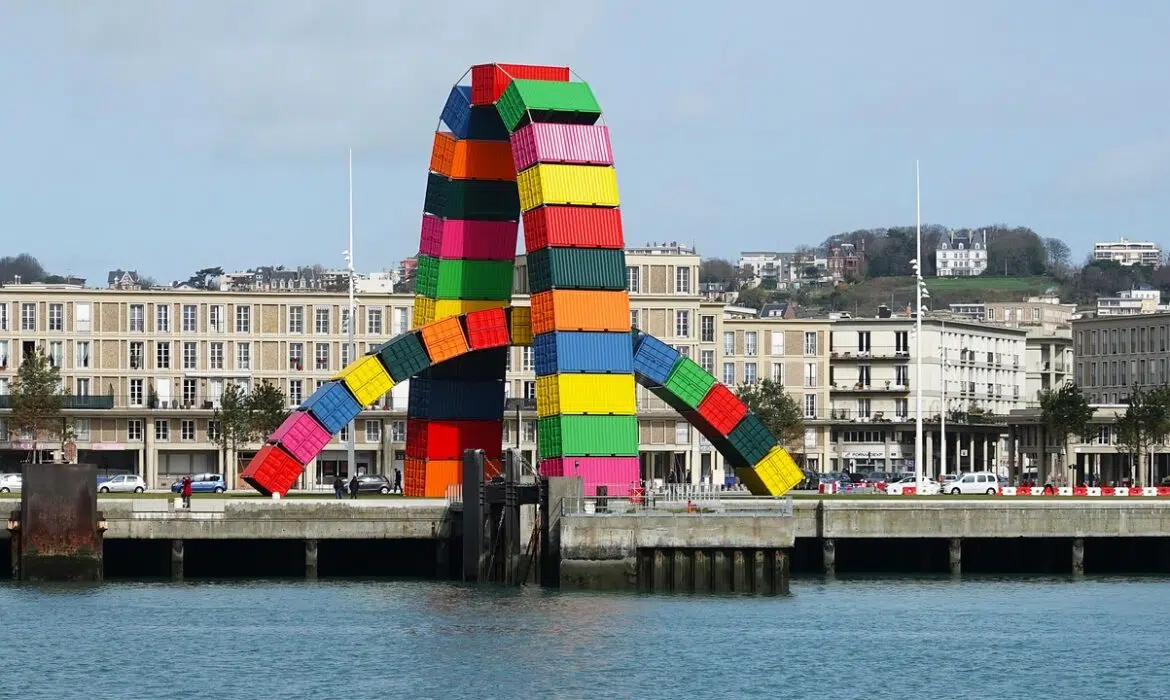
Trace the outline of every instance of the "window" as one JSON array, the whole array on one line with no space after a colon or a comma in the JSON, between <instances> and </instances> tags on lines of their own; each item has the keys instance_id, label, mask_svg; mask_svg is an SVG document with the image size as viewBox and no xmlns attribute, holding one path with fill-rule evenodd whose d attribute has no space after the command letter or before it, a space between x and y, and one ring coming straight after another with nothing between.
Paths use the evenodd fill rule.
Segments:
<instances>
[{"instance_id":1,"label":"window","mask_svg":"<svg viewBox=\"0 0 1170 700\"><path fill-rule=\"evenodd\" d=\"M524 346L522 349L522 371L533 371L534 363L534 355L532 346Z\"/></svg>"},{"instance_id":2,"label":"window","mask_svg":"<svg viewBox=\"0 0 1170 700\"><path fill-rule=\"evenodd\" d=\"M129 361L131 369L142 369L145 367L144 356L144 342L140 341L132 341L129 345Z\"/></svg>"},{"instance_id":3,"label":"window","mask_svg":"<svg viewBox=\"0 0 1170 700\"><path fill-rule=\"evenodd\" d=\"M723 334L723 351L726 356L735 356L735 333L732 331L725 331Z\"/></svg>"},{"instance_id":4,"label":"window","mask_svg":"<svg viewBox=\"0 0 1170 700\"><path fill-rule=\"evenodd\" d=\"M0 303L0 331L4 331L9 330L8 305L7 303Z\"/></svg>"},{"instance_id":5,"label":"window","mask_svg":"<svg viewBox=\"0 0 1170 700\"><path fill-rule=\"evenodd\" d=\"M364 420L365 436L365 441L368 443L378 443L381 441L382 425L381 421L377 420Z\"/></svg>"},{"instance_id":6,"label":"window","mask_svg":"<svg viewBox=\"0 0 1170 700\"><path fill-rule=\"evenodd\" d=\"M21 303L21 330L28 331L36 331L36 305L33 303Z\"/></svg>"},{"instance_id":7,"label":"window","mask_svg":"<svg viewBox=\"0 0 1170 700\"><path fill-rule=\"evenodd\" d=\"M679 345L673 347L682 357L689 358L691 357L691 346L687 345Z\"/></svg>"},{"instance_id":8,"label":"window","mask_svg":"<svg viewBox=\"0 0 1170 700\"><path fill-rule=\"evenodd\" d=\"M237 350L236 365L236 369L251 369L250 362L250 343L245 342L237 343L236 350Z\"/></svg>"},{"instance_id":9,"label":"window","mask_svg":"<svg viewBox=\"0 0 1170 700\"><path fill-rule=\"evenodd\" d=\"M735 364L732 362L724 362L722 366L722 383L729 386L735 386Z\"/></svg>"},{"instance_id":10,"label":"window","mask_svg":"<svg viewBox=\"0 0 1170 700\"><path fill-rule=\"evenodd\" d=\"M143 439L143 420L132 419L127 421L127 439L131 442L141 442Z\"/></svg>"},{"instance_id":11,"label":"window","mask_svg":"<svg viewBox=\"0 0 1170 700\"><path fill-rule=\"evenodd\" d=\"M194 441L196 436L195 421L193 420L186 419L181 421L181 441Z\"/></svg>"},{"instance_id":12,"label":"window","mask_svg":"<svg viewBox=\"0 0 1170 700\"><path fill-rule=\"evenodd\" d=\"M349 329L350 309L347 307L340 310L340 330L342 334L347 335L349 334Z\"/></svg>"},{"instance_id":13,"label":"window","mask_svg":"<svg viewBox=\"0 0 1170 700\"><path fill-rule=\"evenodd\" d=\"M682 445L689 444L691 439L690 432L690 423L683 421L676 421L675 426L675 443Z\"/></svg>"},{"instance_id":14,"label":"window","mask_svg":"<svg viewBox=\"0 0 1170 700\"><path fill-rule=\"evenodd\" d=\"M900 398L895 400L895 412L896 416L902 419L906 419L908 416L908 399Z\"/></svg>"},{"instance_id":15,"label":"window","mask_svg":"<svg viewBox=\"0 0 1170 700\"><path fill-rule=\"evenodd\" d=\"M213 442L219 440L221 436L221 433L218 422L209 419L208 426L208 439Z\"/></svg>"},{"instance_id":16,"label":"window","mask_svg":"<svg viewBox=\"0 0 1170 700\"><path fill-rule=\"evenodd\" d=\"M859 417L868 418L871 416L871 399L859 399L857 409Z\"/></svg>"},{"instance_id":17,"label":"window","mask_svg":"<svg viewBox=\"0 0 1170 700\"><path fill-rule=\"evenodd\" d=\"M170 342L156 342L156 368L161 369L170 369L170 354L171 346Z\"/></svg>"},{"instance_id":18,"label":"window","mask_svg":"<svg viewBox=\"0 0 1170 700\"><path fill-rule=\"evenodd\" d=\"M897 365L895 368L896 373L895 380L895 385L902 387L909 386L909 365Z\"/></svg>"},{"instance_id":19,"label":"window","mask_svg":"<svg viewBox=\"0 0 1170 700\"><path fill-rule=\"evenodd\" d=\"M779 330L774 330L771 335L771 355L776 356L784 356L784 332Z\"/></svg>"},{"instance_id":20,"label":"window","mask_svg":"<svg viewBox=\"0 0 1170 700\"><path fill-rule=\"evenodd\" d=\"M74 303L74 330L81 332L89 332L91 329L91 305L88 303ZM4 316L6 321L6 308L0 308L0 316ZM0 323L0 329L6 329L6 323Z\"/></svg>"},{"instance_id":21,"label":"window","mask_svg":"<svg viewBox=\"0 0 1170 700\"><path fill-rule=\"evenodd\" d=\"M191 304L182 305L182 332L197 332L197 305Z\"/></svg>"},{"instance_id":22,"label":"window","mask_svg":"<svg viewBox=\"0 0 1170 700\"><path fill-rule=\"evenodd\" d=\"M79 418L75 418L72 422L73 434L75 439L79 441L89 441L91 437L91 424L89 419Z\"/></svg>"},{"instance_id":23,"label":"window","mask_svg":"<svg viewBox=\"0 0 1170 700\"><path fill-rule=\"evenodd\" d=\"M289 402L294 407L299 406L303 401L303 380L295 379L291 379L289 382Z\"/></svg>"},{"instance_id":24,"label":"window","mask_svg":"<svg viewBox=\"0 0 1170 700\"><path fill-rule=\"evenodd\" d=\"M714 342L715 332L715 316L705 315L700 318L701 343L702 342Z\"/></svg>"},{"instance_id":25,"label":"window","mask_svg":"<svg viewBox=\"0 0 1170 700\"><path fill-rule=\"evenodd\" d=\"M908 331L898 331L895 333L896 349L895 347L896 353L901 353L908 354L909 350L908 335Z\"/></svg>"},{"instance_id":26,"label":"window","mask_svg":"<svg viewBox=\"0 0 1170 700\"><path fill-rule=\"evenodd\" d=\"M224 307L221 305L213 305L209 307L209 327L211 332L218 333L225 333L224 320Z\"/></svg>"},{"instance_id":27,"label":"window","mask_svg":"<svg viewBox=\"0 0 1170 700\"><path fill-rule=\"evenodd\" d=\"M235 309L235 333L250 333L251 307L246 305L237 305Z\"/></svg>"},{"instance_id":28,"label":"window","mask_svg":"<svg viewBox=\"0 0 1170 700\"><path fill-rule=\"evenodd\" d=\"M90 396L90 378L79 378L74 381L76 381L76 390L75 392L77 396Z\"/></svg>"},{"instance_id":29,"label":"window","mask_svg":"<svg viewBox=\"0 0 1170 700\"><path fill-rule=\"evenodd\" d=\"M49 343L48 359L50 367L64 368L64 345L63 341L53 341Z\"/></svg>"},{"instance_id":30,"label":"window","mask_svg":"<svg viewBox=\"0 0 1170 700\"><path fill-rule=\"evenodd\" d=\"M75 344L75 368L83 369L90 367L90 341L77 341Z\"/></svg>"},{"instance_id":31,"label":"window","mask_svg":"<svg viewBox=\"0 0 1170 700\"><path fill-rule=\"evenodd\" d=\"M817 363L805 363L804 382L804 386L811 388L817 386Z\"/></svg>"},{"instance_id":32,"label":"window","mask_svg":"<svg viewBox=\"0 0 1170 700\"><path fill-rule=\"evenodd\" d=\"M155 330L159 332L170 332L170 317L169 313L170 309L169 305L159 304L155 306L156 315Z\"/></svg>"},{"instance_id":33,"label":"window","mask_svg":"<svg viewBox=\"0 0 1170 700\"><path fill-rule=\"evenodd\" d=\"M50 303L48 309L48 331L59 331L63 330L63 304L59 303Z\"/></svg>"},{"instance_id":34,"label":"window","mask_svg":"<svg viewBox=\"0 0 1170 700\"><path fill-rule=\"evenodd\" d=\"M685 338L690 337L690 314L689 310L676 310L675 336Z\"/></svg>"},{"instance_id":35,"label":"window","mask_svg":"<svg viewBox=\"0 0 1170 700\"><path fill-rule=\"evenodd\" d=\"M10 394L9 379L5 377L0 377L0 396L6 396Z\"/></svg>"},{"instance_id":36,"label":"window","mask_svg":"<svg viewBox=\"0 0 1170 700\"><path fill-rule=\"evenodd\" d=\"M817 414L816 409L817 409L816 398L817 398L815 394L806 394L804 398L804 418L816 418Z\"/></svg>"},{"instance_id":37,"label":"window","mask_svg":"<svg viewBox=\"0 0 1170 700\"><path fill-rule=\"evenodd\" d=\"M366 333L369 335L382 335L383 331L383 308L367 308L367 326Z\"/></svg>"},{"instance_id":38,"label":"window","mask_svg":"<svg viewBox=\"0 0 1170 700\"><path fill-rule=\"evenodd\" d=\"M344 367L348 366L353 359L353 345L347 342L343 342L341 345L341 366Z\"/></svg>"},{"instance_id":39,"label":"window","mask_svg":"<svg viewBox=\"0 0 1170 700\"><path fill-rule=\"evenodd\" d=\"M169 441L170 430L169 419L157 419L154 421L155 433L155 440L160 442Z\"/></svg>"},{"instance_id":40,"label":"window","mask_svg":"<svg viewBox=\"0 0 1170 700\"><path fill-rule=\"evenodd\" d=\"M410 309L403 307L397 307L393 309L393 317L391 335L396 336L408 330L410 326Z\"/></svg>"},{"instance_id":41,"label":"window","mask_svg":"<svg viewBox=\"0 0 1170 700\"><path fill-rule=\"evenodd\" d=\"M184 342L182 345L182 368L186 370L189 369L197 369L197 343L193 342Z\"/></svg>"},{"instance_id":42,"label":"window","mask_svg":"<svg viewBox=\"0 0 1170 700\"><path fill-rule=\"evenodd\" d=\"M627 281L628 291L631 293L640 293L640 268L633 266L631 266L627 268Z\"/></svg>"},{"instance_id":43,"label":"window","mask_svg":"<svg viewBox=\"0 0 1170 700\"><path fill-rule=\"evenodd\" d=\"M531 401L535 400L536 396L536 383L533 381L524 381L523 385L524 399Z\"/></svg>"},{"instance_id":44,"label":"window","mask_svg":"<svg viewBox=\"0 0 1170 700\"><path fill-rule=\"evenodd\" d=\"M704 370L710 374L714 374L714 366L715 362L714 357L715 353L711 350L700 350L700 365Z\"/></svg>"},{"instance_id":45,"label":"window","mask_svg":"<svg viewBox=\"0 0 1170 700\"><path fill-rule=\"evenodd\" d=\"M773 363L771 367L771 380L776 383L782 386L784 385L784 380L783 363Z\"/></svg>"},{"instance_id":46,"label":"window","mask_svg":"<svg viewBox=\"0 0 1170 700\"><path fill-rule=\"evenodd\" d=\"M329 370L329 345L326 343L317 343L315 346L315 369L320 370Z\"/></svg>"},{"instance_id":47,"label":"window","mask_svg":"<svg viewBox=\"0 0 1170 700\"><path fill-rule=\"evenodd\" d=\"M744 383L750 385L755 385L758 381L757 364L753 362L744 363Z\"/></svg>"},{"instance_id":48,"label":"window","mask_svg":"<svg viewBox=\"0 0 1170 700\"><path fill-rule=\"evenodd\" d=\"M129 328L130 332L145 332L145 324L144 320L145 316L144 305L140 304L131 304L129 307Z\"/></svg>"},{"instance_id":49,"label":"window","mask_svg":"<svg viewBox=\"0 0 1170 700\"><path fill-rule=\"evenodd\" d=\"M691 294L691 269L688 267L676 267L676 294Z\"/></svg>"},{"instance_id":50,"label":"window","mask_svg":"<svg viewBox=\"0 0 1170 700\"><path fill-rule=\"evenodd\" d=\"M804 354L807 356L815 356L817 353L817 336L816 332L805 332L804 337Z\"/></svg>"},{"instance_id":51,"label":"window","mask_svg":"<svg viewBox=\"0 0 1170 700\"><path fill-rule=\"evenodd\" d=\"M522 426L523 434L522 439L526 442L535 442L537 433L537 426L536 421L522 421Z\"/></svg>"},{"instance_id":52,"label":"window","mask_svg":"<svg viewBox=\"0 0 1170 700\"><path fill-rule=\"evenodd\" d=\"M224 369L224 342L211 342L209 348L209 365L210 369Z\"/></svg>"},{"instance_id":53,"label":"window","mask_svg":"<svg viewBox=\"0 0 1170 700\"><path fill-rule=\"evenodd\" d=\"M630 309L631 327L634 328L638 328L639 324L639 310L635 309Z\"/></svg>"},{"instance_id":54,"label":"window","mask_svg":"<svg viewBox=\"0 0 1170 700\"><path fill-rule=\"evenodd\" d=\"M140 406L144 405L144 379L129 379L129 402L131 406Z\"/></svg>"},{"instance_id":55,"label":"window","mask_svg":"<svg viewBox=\"0 0 1170 700\"><path fill-rule=\"evenodd\" d=\"M303 344L298 342L289 344L289 368L293 370L303 370Z\"/></svg>"},{"instance_id":56,"label":"window","mask_svg":"<svg viewBox=\"0 0 1170 700\"><path fill-rule=\"evenodd\" d=\"M756 331L746 331L744 335L745 341L744 349L746 356L756 356L758 353L758 346L757 342L758 334Z\"/></svg>"},{"instance_id":57,"label":"window","mask_svg":"<svg viewBox=\"0 0 1170 700\"><path fill-rule=\"evenodd\" d=\"M871 332L867 331L862 331L858 333L858 352L870 352L871 348Z\"/></svg>"},{"instance_id":58,"label":"window","mask_svg":"<svg viewBox=\"0 0 1170 700\"><path fill-rule=\"evenodd\" d=\"M197 402L197 380L192 378L184 378L182 381L182 402L185 407L193 407Z\"/></svg>"},{"instance_id":59,"label":"window","mask_svg":"<svg viewBox=\"0 0 1170 700\"><path fill-rule=\"evenodd\" d=\"M300 334L304 332L304 306L290 306L288 310L288 332L292 334Z\"/></svg>"},{"instance_id":60,"label":"window","mask_svg":"<svg viewBox=\"0 0 1170 700\"><path fill-rule=\"evenodd\" d=\"M315 309L315 334L328 334L330 323L330 310L326 307L319 307Z\"/></svg>"},{"instance_id":61,"label":"window","mask_svg":"<svg viewBox=\"0 0 1170 700\"><path fill-rule=\"evenodd\" d=\"M0 370L7 369L9 358L9 344L7 340L0 340ZM0 304L0 308L4 308L2 304Z\"/></svg>"},{"instance_id":62,"label":"window","mask_svg":"<svg viewBox=\"0 0 1170 700\"><path fill-rule=\"evenodd\" d=\"M391 440L394 442L404 442L406 438L406 421L402 420L396 420L391 422Z\"/></svg>"}]
</instances>

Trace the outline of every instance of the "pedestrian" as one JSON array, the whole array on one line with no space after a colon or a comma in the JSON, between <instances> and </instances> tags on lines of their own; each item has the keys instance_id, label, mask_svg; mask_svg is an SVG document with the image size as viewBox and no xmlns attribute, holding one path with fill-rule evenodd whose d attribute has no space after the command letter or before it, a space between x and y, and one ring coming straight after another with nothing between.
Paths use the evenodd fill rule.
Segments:
<instances>
[{"instance_id":1,"label":"pedestrian","mask_svg":"<svg viewBox=\"0 0 1170 700\"><path fill-rule=\"evenodd\" d=\"M402 487L401 478L402 476L400 468L395 468L394 491L398 493L402 493Z\"/></svg>"},{"instance_id":2,"label":"pedestrian","mask_svg":"<svg viewBox=\"0 0 1170 700\"><path fill-rule=\"evenodd\" d=\"M343 497L343 493L345 488L345 484L339 475L335 477L333 483L333 487L335 494L336 499L341 500Z\"/></svg>"},{"instance_id":3,"label":"pedestrian","mask_svg":"<svg viewBox=\"0 0 1170 700\"><path fill-rule=\"evenodd\" d=\"M356 475L350 478L349 487L351 499L357 499L358 495L358 481Z\"/></svg>"},{"instance_id":4,"label":"pedestrian","mask_svg":"<svg viewBox=\"0 0 1170 700\"><path fill-rule=\"evenodd\" d=\"M192 490L192 482L190 476L187 475L183 477L181 485L181 494L184 508L190 509Z\"/></svg>"}]
</instances>

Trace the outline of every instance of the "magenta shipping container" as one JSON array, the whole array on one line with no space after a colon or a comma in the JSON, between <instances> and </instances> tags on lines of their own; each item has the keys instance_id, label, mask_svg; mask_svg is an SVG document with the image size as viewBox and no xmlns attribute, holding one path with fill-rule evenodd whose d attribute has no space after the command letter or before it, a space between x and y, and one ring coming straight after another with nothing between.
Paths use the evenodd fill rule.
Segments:
<instances>
[{"instance_id":1,"label":"magenta shipping container","mask_svg":"<svg viewBox=\"0 0 1170 700\"><path fill-rule=\"evenodd\" d=\"M582 477L585 496L594 496L598 485L608 486L608 496L628 496L632 488L640 485L639 457L564 457L547 459L540 461L540 475L549 477L564 476L578 476Z\"/></svg>"},{"instance_id":2,"label":"magenta shipping container","mask_svg":"<svg viewBox=\"0 0 1170 700\"><path fill-rule=\"evenodd\" d=\"M613 157L608 127L601 126L549 123L532 123L513 134L511 138L513 158L518 173L538 162L546 163L613 165Z\"/></svg>"},{"instance_id":3,"label":"magenta shipping container","mask_svg":"<svg viewBox=\"0 0 1170 700\"><path fill-rule=\"evenodd\" d=\"M426 213L423 218L419 253L443 259L495 260L511 260L515 258L518 229L518 221L483 221L444 219Z\"/></svg>"},{"instance_id":4,"label":"magenta shipping container","mask_svg":"<svg viewBox=\"0 0 1170 700\"><path fill-rule=\"evenodd\" d=\"M274 443L278 442L302 465L306 464L319 454L322 449L330 442L331 434L323 427L306 411L293 411L277 429L270 435L269 442Z\"/></svg>"}]
</instances>

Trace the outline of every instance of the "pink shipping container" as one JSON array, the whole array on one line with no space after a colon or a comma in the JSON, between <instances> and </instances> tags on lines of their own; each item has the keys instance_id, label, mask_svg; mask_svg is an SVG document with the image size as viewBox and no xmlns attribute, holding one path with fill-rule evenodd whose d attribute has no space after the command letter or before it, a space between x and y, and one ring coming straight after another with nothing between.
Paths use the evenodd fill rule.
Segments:
<instances>
[{"instance_id":1,"label":"pink shipping container","mask_svg":"<svg viewBox=\"0 0 1170 700\"><path fill-rule=\"evenodd\" d=\"M428 214L423 216L419 253L444 259L495 260L511 260L515 258L518 229L518 221L484 221L444 219Z\"/></svg>"},{"instance_id":2,"label":"pink shipping container","mask_svg":"<svg viewBox=\"0 0 1170 700\"><path fill-rule=\"evenodd\" d=\"M596 495L597 486L602 485L608 487L608 496L628 496L632 488L640 486L640 474L639 457L560 457L541 460L539 468L541 476L578 476L582 477L585 496Z\"/></svg>"},{"instance_id":3,"label":"pink shipping container","mask_svg":"<svg viewBox=\"0 0 1170 700\"><path fill-rule=\"evenodd\" d=\"M280 443L290 455L304 466L321 452L331 439L331 434L306 411L293 411L277 429L273 432L268 441L273 444Z\"/></svg>"},{"instance_id":4,"label":"pink shipping container","mask_svg":"<svg viewBox=\"0 0 1170 700\"><path fill-rule=\"evenodd\" d=\"M613 165L613 155L608 127L598 126L550 123L532 123L514 133L511 137L513 159L518 173L538 162L545 163L583 164L592 165Z\"/></svg>"}]
</instances>

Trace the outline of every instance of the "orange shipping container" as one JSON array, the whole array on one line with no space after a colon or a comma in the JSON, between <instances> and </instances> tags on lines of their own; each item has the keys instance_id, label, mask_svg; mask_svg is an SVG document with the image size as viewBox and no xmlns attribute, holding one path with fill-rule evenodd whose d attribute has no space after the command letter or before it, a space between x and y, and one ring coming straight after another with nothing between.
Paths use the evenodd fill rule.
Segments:
<instances>
[{"instance_id":1,"label":"orange shipping container","mask_svg":"<svg viewBox=\"0 0 1170 700\"><path fill-rule=\"evenodd\" d=\"M450 132L436 132L430 165L431 171L456 179L511 181L516 180L516 172L509 141L497 141L458 140Z\"/></svg>"},{"instance_id":2,"label":"orange shipping container","mask_svg":"<svg viewBox=\"0 0 1170 700\"><path fill-rule=\"evenodd\" d=\"M624 291L560 290L552 290L531 296L532 316L532 327L535 335L555 331L601 331L628 332L631 327L630 310L628 293Z\"/></svg>"},{"instance_id":3,"label":"orange shipping container","mask_svg":"<svg viewBox=\"0 0 1170 700\"><path fill-rule=\"evenodd\" d=\"M411 497L426 497L441 498L446 497L448 485L462 484L463 463L461 459L447 460L428 460L423 458L407 457L404 466L404 482L403 486L404 496ZM502 462L497 459L491 459L484 462L484 479L486 480L502 474Z\"/></svg>"},{"instance_id":4,"label":"orange shipping container","mask_svg":"<svg viewBox=\"0 0 1170 700\"><path fill-rule=\"evenodd\" d=\"M467 340L464 335L459 317L451 317L428 324L419 329L429 356L434 363L439 363L465 353L469 350Z\"/></svg>"}]
</instances>

